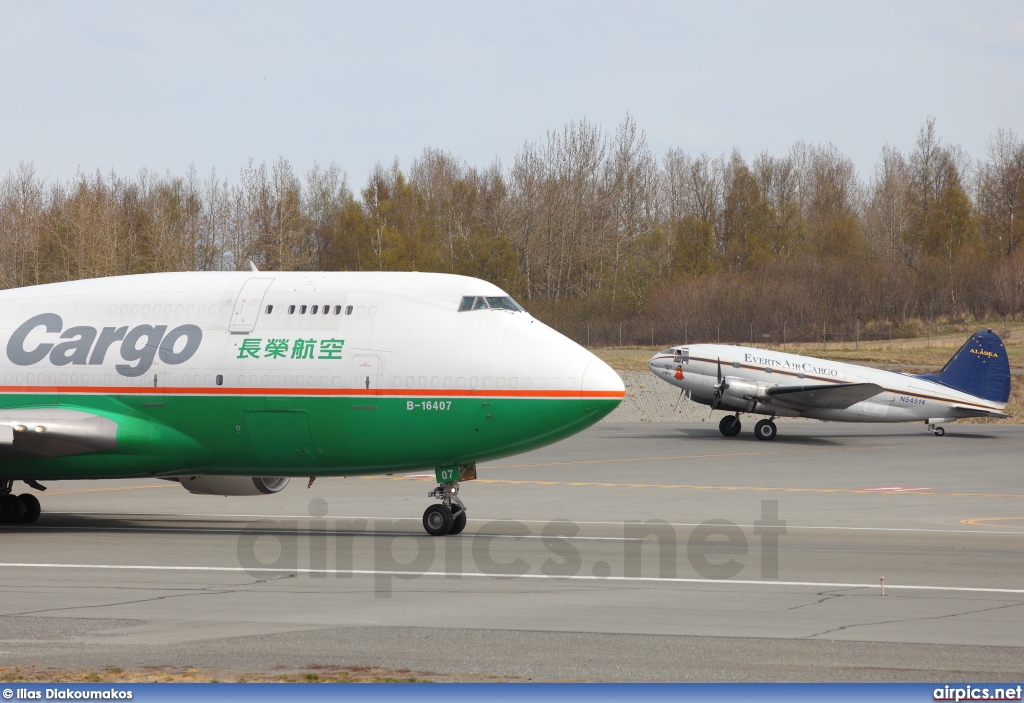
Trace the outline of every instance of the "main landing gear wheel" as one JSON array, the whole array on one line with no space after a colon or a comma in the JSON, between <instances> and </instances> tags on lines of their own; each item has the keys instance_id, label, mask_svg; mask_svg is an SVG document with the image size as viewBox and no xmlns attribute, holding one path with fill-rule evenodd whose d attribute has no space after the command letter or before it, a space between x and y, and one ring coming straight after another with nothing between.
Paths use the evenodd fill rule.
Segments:
<instances>
[{"instance_id":1,"label":"main landing gear wheel","mask_svg":"<svg viewBox=\"0 0 1024 703\"><path fill-rule=\"evenodd\" d=\"M15 524L23 521L26 514L26 507L19 497L9 493L0 496L0 524Z\"/></svg>"},{"instance_id":2,"label":"main landing gear wheel","mask_svg":"<svg viewBox=\"0 0 1024 703\"><path fill-rule=\"evenodd\" d=\"M740 434L742 425L738 416L729 415L722 418L719 425L720 432L727 437L734 437Z\"/></svg>"},{"instance_id":3,"label":"main landing gear wheel","mask_svg":"<svg viewBox=\"0 0 1024 703\"><path fill-rule=\"evenodd\" d=\"M423 516L423 524L425 529L430 535L439 536L461 533L466 525L466 507L458 497L459 487L458 482L441 483L427 495L440 500L441 504L428 507Z\"/></svg>"},{"instance_id":4,"label":"main landing gear wheel","mask_svg":"<svg viewBox=\"0 0 1024 703\"><path fill-rule=\"evenodd\" d=\"M460 508L457 512L453 512L453 524L448 534L453 535L460 534L464 529L467 523L467 514L465 508Z\"/></svg>"},{"instance_id":5,"label":"main landing gear wheel","mask_svg":"<svg viewBox=\"0 0 1024 703\"><path fill-rule=\"evenodd\" d=\"M41 507L40 502L33 494L23 494L17 497L24 507L25 511L23 516L20 521L22 523L33 523L37 521L41 513Z\"/></svg>"},{"instance_id":6,"label":"main landing gear wheel","mask_svg":"<svg viewBox=\"0 0 1024 703\"><path fill-rule=\"evenodd\" d=\"M927 429L935 435L939 437L944 436L945 432L943 427L930 424Z\"/></svg>"},{"instance_id":7,"label":"main landing gear wheel","mask_svg":"<svg viewBox=\"0 0 1024 703\"><path fill-rule=\"evenodd\" d=\"M429 506L424 513L423 518L423 524L426 531L433 536L442 536L448 534L451 530L453 526L454 520L451 509L442 504Z\"/></svg>"},{"instance_id":8,"label":"main landing gear wheel","mask_svg":"<svg viewBox=\"0 0 1024 703\"><path fill-rule=\"evenodd\" d=\"M774 439L777 433L777 428L774 422L768 419L764 419L756 423L754 432L757 439L762 440L769 441Z\"/></svg>"}]
</instances>

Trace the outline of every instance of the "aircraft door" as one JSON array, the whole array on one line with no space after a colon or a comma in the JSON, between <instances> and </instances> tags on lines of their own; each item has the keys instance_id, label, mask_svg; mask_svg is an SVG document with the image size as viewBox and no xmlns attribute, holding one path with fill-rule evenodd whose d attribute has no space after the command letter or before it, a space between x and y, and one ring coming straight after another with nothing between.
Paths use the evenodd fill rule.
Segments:
<instances>
[{"instance_id":1,"label":"aircraft door","mask_svg":"<svg viewBox=\"0 0 1024 703\"><path fill-rule=\"evenodd\" d=\"M248 279L239 293L235 303L231 320L228 328L230 333L250 333L254 328L261 309L263 297L274 279L266 277L258 277Z\"/></svg>"},{"instance_id":2,"label":"aircraft door","mask_svg":"<svg viewBox=\"0 0 1024 703\"><path fill-rule=\"evenodd\" d=\"M170 384L170 373L166 371L156 370L151 369L150 373L146 375L146 386L152 386L152 393L155 395L162 395L166 394L166 389Z\"/></svg>"},{"instance_id":3,"label":"aircraft door","mask_svg":"<svg viewBox=\"0 0 1024 703\"><path fill-rule=\"evenodd\" d=\"M379 395L383 376L383 364L379 355L373 354L358 354L353 357L353 369L354 375L353 384L356 389L363 389L374 395Z\"/></svg>"}]
</instances>

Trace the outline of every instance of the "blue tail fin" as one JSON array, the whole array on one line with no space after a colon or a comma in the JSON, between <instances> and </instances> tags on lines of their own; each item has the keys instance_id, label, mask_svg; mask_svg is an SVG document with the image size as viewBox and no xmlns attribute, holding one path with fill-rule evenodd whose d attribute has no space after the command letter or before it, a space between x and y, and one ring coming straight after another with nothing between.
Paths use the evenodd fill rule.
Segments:
<instances>
[{"instance_id":1,"label":"blue tail fin","mask_svg":"<svg viewBox=\"0 0 1024 703\"><path fill-rule=\"evenodd\" d=\"M1004 403L1008 400L1010 393L1010 371L1008 357L1003 343L998 335L990 329L986 331L980 331L971 336L938 373L917 376L925 380L933 381L989 401Z\"/></svg>"}]
</instances>

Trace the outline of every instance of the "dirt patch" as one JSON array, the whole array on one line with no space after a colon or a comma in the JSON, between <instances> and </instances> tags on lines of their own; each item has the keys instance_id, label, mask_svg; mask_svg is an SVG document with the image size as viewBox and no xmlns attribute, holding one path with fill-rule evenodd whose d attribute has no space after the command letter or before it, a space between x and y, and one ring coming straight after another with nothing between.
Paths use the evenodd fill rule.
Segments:
<instances>
[{"instance_id":1,"label":"dirt patch","mask_svg":"<svg viewBox=\"0 0 1024 703\"><path fill-rule=\"evenodd\" d=\"M151 667L136 669L106 668L99 669L83 668L17 667L0 667L0 682L7 683L249 683L426 683L451 681L507 681L507 678L461 676L457 679L429 672L422 672L402 669L394 670L370 667L354 667L342 668L314 665L302 670L291 670L272 673L241 673L191 668Z\"/></svg>"}]
</instances>

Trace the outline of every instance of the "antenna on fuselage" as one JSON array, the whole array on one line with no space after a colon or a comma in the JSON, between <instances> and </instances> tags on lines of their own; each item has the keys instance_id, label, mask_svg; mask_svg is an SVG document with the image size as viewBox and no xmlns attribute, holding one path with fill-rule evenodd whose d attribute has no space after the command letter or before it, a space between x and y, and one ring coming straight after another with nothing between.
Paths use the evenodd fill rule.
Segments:
<instances>
[{"instance_id":1,"label":"antenna on fuselage","mask_svg":"<svg viewBox=\"0 0 1024 703\"><path fill-rule=\"evenodd\" d=\"M251 271L254 272L259 272L259 270L252 260L250 260L249 265L250 263Z\"/></svg>"}]
</instances>

